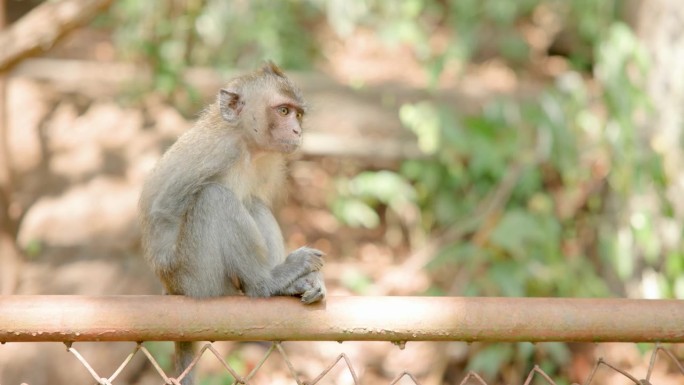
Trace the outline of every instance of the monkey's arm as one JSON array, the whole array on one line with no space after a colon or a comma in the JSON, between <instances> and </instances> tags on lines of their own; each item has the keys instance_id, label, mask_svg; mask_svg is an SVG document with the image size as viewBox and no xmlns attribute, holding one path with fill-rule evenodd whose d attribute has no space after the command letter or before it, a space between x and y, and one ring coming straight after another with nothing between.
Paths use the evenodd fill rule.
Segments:
<instances>
[{"instance_id":1,"label":"monkey's arm","mask_svg":"<svg viewBox=\"0 0 684 385\"><path fill-rule=\"evenodd\" d=\"M271 211L262 201L255 199L249 207L249 212L254 219L266 243L270 260L274 263L279 263L285 258L284 243L280 229ZM297 295L302 297L302 301L308 304L322 300L326 294L326 289L320 272L316 271L298 278L293 282L276 293L278 295ZM294 254L300 252L300 250L295 250ZM315 249L305 248L309 250Z\"/></svg>"}]
</instances>

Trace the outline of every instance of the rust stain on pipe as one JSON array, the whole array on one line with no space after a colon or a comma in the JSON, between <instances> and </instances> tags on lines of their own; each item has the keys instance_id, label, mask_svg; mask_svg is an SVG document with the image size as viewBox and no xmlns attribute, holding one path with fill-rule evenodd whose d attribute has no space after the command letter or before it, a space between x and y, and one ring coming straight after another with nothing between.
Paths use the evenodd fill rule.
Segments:
<instances>
[{"instance_id":1,"label":"rust stain on pipe","mask_svg":"<svg viewBox=\"0 0 684 385\"><path fill-rule=\"evenodd\" d=\"M255 340L319 340L342 341L356 340L425 341L561 341L594 342L622 341L637 342L684 342L684 301L666 300L534 298L389 297L329 297L324 304L304 306L295 298L254 299L242 297L225 297L199 300L178 296L0 296L0 342L43 341Z\"/></svg>"}]
</instances>

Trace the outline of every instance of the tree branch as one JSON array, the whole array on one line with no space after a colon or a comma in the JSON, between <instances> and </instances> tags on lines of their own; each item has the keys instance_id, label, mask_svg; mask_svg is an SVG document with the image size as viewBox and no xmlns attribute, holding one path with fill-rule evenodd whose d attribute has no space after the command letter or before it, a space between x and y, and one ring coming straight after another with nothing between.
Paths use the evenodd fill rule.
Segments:
<instances>
[{"instance_id":1,"label":"tree branch","mask_svg":"<svg viewBox=\"0 0 684 385\"><path fill-rule=\"evenodd\" d=\"M87 23L96 15L111 4L114 0L62 0L45 2L35 8L0 34L0 71L8 70L24 58L43 51L51 47L62 37L70 31Z\"/></svg>"}]
</instances>

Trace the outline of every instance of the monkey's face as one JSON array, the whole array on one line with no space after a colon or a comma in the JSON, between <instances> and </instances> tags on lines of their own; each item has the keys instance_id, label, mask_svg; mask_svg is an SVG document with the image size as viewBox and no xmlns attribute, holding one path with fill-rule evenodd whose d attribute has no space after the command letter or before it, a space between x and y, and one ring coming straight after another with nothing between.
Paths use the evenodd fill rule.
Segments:
<instances>
[{"instance_id":1,"label":"monkey's face","mask_svg":"<svg viewBox=\"0 0 684 385\"><path fill-rule=\"evenodd\" d=\"M285 153L290 153L298 149L302 141L302 123L304 111L301 105L293 100L284 99L268 105L266 113L268 124L267 126L268 132L265 138L266 142L264 145L271 149Z\"/></svg>"},{"instance_id":2,"label":"monkey's face","mask_svg":"<svg viewBox=\"0 0 684 385\"><path fill-rule=\"evenodd\" d=\"M260 150L274 151L289 153L298 149L302 141L302 122L304 114L304 102L299 89L283 75L279 69L271 65L254 74L248 75L235 79L227 84L226 88L219 90L218 101L221 117L233 127L236 127L247 140L249 145Z\"/></svg>"}]
</instances>

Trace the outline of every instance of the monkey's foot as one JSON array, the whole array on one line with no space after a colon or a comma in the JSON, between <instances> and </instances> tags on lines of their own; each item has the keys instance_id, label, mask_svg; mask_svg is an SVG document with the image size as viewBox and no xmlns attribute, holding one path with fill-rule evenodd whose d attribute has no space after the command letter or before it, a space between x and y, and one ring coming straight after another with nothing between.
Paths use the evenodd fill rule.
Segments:
<instances>
[{"instance_id":1,"label":"monkey's foot","mask_svg":"<svg viewBox=\"0 0 684 385\"><path fill-rule=\"evenodd\" d=\"M311 304L323 300L325 297L327 292L325 286L321 280L320 285L316 285L302 294L301 301L306 304Z\"/></svg>"},{"instance_id":2,"label":"monkey's foot","mask_svg":"<svg viewBox=\"0 0 684 385\"><path fill-rule=\"evenodd\" d=\"M325 298L327 291L320 272L312 272L298 279L288 286L282 294L287 295L292 295L301 296L301 301L306 304L311 304L322 300Z\"/></svg>"}]
</instances>

